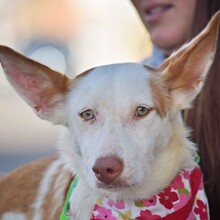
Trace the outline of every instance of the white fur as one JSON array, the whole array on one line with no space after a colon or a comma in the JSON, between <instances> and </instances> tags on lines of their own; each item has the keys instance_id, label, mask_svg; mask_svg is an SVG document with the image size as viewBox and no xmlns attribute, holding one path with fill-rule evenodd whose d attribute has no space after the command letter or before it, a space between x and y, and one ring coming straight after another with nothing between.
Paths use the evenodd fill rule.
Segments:
<instances>
[{"instance_id":1,"label":"white fur","mask_svg":"<svg viewBox=\"0 0 220 220\"><path fill-rule=\"evenodd\" d=\"M27 220L26 216L24 216L26 215L22 213L10 212L6 212L6 214L5 212L1 218L1 220L16 220L14 219L19 220Z\"/></svg>"},{"instance_id":2,"label":"white fur","mask_svg":"<svg viewBox=\"0 0 220 220\"><path fill-rule=\"evenodd\" d=\"M60 160L55 160L49 167L46 171L43 177L40 185L38 190L37 197L33 205L34 211L33 220L41 220L42 218L42 209L41 209L46 195L47 193L50 189L51 185L51 181L53 176L57 171L58 167L62 164ZM52 209L51 212L53 211Z\"/></svg>"}]
</instances>

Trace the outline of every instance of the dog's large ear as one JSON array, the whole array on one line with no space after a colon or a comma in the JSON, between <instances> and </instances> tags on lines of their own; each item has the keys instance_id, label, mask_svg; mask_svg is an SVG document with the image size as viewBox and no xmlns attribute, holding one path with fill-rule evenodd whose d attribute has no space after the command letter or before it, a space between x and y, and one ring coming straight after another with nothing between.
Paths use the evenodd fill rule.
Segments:
<instances>
[{"instance_id":1,"label":"dog's large ear","mask_svg":"<svg viewBox=\"0 0 220 220\"><path fill-rule=\"evenodd\" d=\"M45 119L55 124L65 124L65 120L63 112L63 105L65 101L65 93L67 92L68 82L67 77L56 72L43 65L32 60L24 56L5 46L0 46L0 61L2 65L3 69L8 80L18 94L33 108L36 113L40 118Z\"/></svg>"},{"instance_id":2,"label":"dog's large ear","mask_svg":"<svg viewBox=\"0 0 220 220\"><path fill-rule=\"evenodd\" d=\"M190 42L174 53L160 66L159 71L162 75L164 79L165 83L169 90L172 99L173 105L175 109L184 109L190 107L192 100L197 96L201 89L203 85L210 67L213 62L216 49L220 17L220 11L215 14L205 29L195 38Z\"/></svg>"}]
</instances>

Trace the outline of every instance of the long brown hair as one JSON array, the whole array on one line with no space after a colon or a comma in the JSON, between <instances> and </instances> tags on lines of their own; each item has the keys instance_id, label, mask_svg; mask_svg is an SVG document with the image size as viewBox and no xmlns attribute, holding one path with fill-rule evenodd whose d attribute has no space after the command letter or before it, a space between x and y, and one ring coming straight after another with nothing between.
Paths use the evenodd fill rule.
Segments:
<instances>
[{"instance_id":1,"label":"long brown hair","mask_svg":"<svg viewBox=\"0 0 220 220\"><path fill-rule=\"evenodd\" d=\"M197 144L201 161L201 167L204 173L205 187L209 202L211 219L220 219L220 38L219 36L217 46L217 50L214 63L210 71L205 85L200 94L196 100L193 108L185 112L184 117L187 125L192 128L192 140ZM202 30L203 28L208 22L214 13L220 9L220 0L197 0L197 10L195 14L195 19L194 26L192 30L192 37Z\"/></svg>"}]
</instances>

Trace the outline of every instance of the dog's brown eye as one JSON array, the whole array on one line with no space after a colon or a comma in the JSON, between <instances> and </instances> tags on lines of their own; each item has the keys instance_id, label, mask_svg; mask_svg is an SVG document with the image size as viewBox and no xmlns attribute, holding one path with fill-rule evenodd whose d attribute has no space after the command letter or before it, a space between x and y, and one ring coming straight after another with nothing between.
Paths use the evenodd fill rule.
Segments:
<instances>
[{"instance_id":1,"label":"dog's brown eye","mask_svg":"<svg viewBox=\"0 0 220 220\"><path fill-rule=\"evenodd\" d=\"M82 112L80 114L81 117L86 120L90 120L94 119L94 114L92 110L90 109L86 109L88 110L85 110Z\"/></svg>"},{"instance_id":2,"label":"dog's brown eye","mask_svg":"<svg viewBox=\"0 0 220 220\"><path fill-rule=\"evenodd\" d=\"M138 106L136 110L136 116L138 117L142 117L147 115L152 109L146 106Z\"/></svg>"}]
</instances>

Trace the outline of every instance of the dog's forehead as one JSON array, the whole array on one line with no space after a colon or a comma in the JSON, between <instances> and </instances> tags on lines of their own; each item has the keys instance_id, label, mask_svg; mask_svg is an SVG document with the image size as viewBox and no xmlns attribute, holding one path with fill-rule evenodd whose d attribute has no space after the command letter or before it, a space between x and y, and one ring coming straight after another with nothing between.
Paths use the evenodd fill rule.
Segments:
<instances>
[{"instance_id":1,"label":"dog's forehead","mask_svg":"<svg viewBox=\"0 0 220 220\"><path fill-rule=\"evenodd\" d=\"M69 97L69 103L71 107L77 111L79 111L85 108L91 108L93 109L104 108L111 111L112 110L115 112L122 111L126 109L126 111L132 111L137 105L144 104L149 106L153 106L152 89L150 83L151 78L151 74L146 67L140 64L130 63L125 63L121 64L114 64L95 68L82 75L77 77Z\"/></svg>"},{"instance_id":2,"label":"dog's forehead","mask_svg":"<svg viewBox=\"0 0 220 220\"><path fill-rule=\"evenodd\" d=\"M140 87L142 86L147 87L148 81L151 75L146 66L136 63L122 63L120 64L114 64L97 67L79 76L79 80L78 85L79 83L81 88L90 88L97 87L96 91L97 90L109 88L114 89L112 88L117 89L117 87L121 89L127 89L131 88Z\"/></svg>"}]
</instances>

